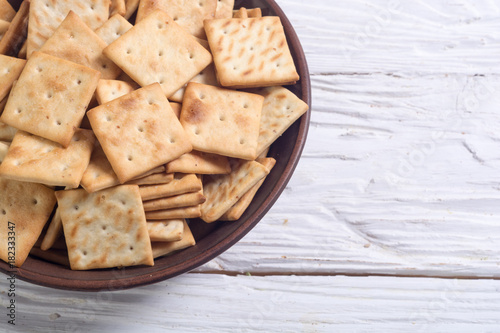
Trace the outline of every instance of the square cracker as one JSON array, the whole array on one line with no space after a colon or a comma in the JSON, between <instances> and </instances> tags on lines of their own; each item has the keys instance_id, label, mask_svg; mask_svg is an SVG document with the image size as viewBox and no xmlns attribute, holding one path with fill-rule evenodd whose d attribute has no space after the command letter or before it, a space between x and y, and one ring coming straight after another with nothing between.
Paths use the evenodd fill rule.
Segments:
<instances>
[{"instance_id":1,"label":"square cracker","mask_svg":"<svg viewBox=\"0 0 500 333\"><path fill-rule=\"evenodd\" d=\"M153 254L154 258L156 258L170 254L176 251L184 249L191 246L195 246L196 242L192 233L186 221L183 221L183 232L181 240L173 242L152 242L152 246Z\"/></svg>"},{"instance_id":2,"label":"square cracker","mask_svg":"<svg viewBox=\"0 0 500 333\"><path fill-rule=\"evenodd\" d=\"M154 242L158 241L163 242L168 242L177 241L181 240L183 235L185 219L173 219L169 220L148 221L147 224L149 236L151 241Z\"/></svg>"},{"instance_id":3,"label":"square cracker","mask_svg":"<svg viewBox=\"0 0 500 333\"><path fill-rule=\"evenodd\" d=\"M237 19L222 19L208 20L204 22L209 44L213 54L216 69L220 84L225 87L238 88L270 86L291 84L296 82L299 78L286 39L283 27L279 17L268 16L268 17Z\"/></svg>"},{"instance_id":4,"label":"square cracker","mask_svg":"<svg viewBox=\"0 0 500 333\"><path fill-rule=\"evenodd\" d=\"M218 0L215 14L215 18L218 19L227 18L231 18L233 14L234 2L234 0Z\"/></svg>"},{"instance_id":5,"label":"square cracker","mask_svg":"<svg viewBox=\"0 0 500 333\"><path fill-rule=\"evenodd\" d=\"M110 0L81 0L77 1L71 0L31 0L29 16L27 54L28 59L33 52L39 50L56 29L66 17L71 10L77 14L90 29L94 30L101 26L109 17Z\"/></svg>"},{"instance_id":6,"label":"square cracker","mask_svg":"<svg viewBox=\"0 0 500 333\"><path fill-rule=\"evenodd\" d=\"M279 137L299 118L308 110L308 105L286 88L278 86L279 87L270 87L259 89L252 89L251 92L264 96L264 100L261 117L257 151L259 155L275 141Z\"/></svg>"},{"instance_id":7,"label":"square cracker","mask_svg":"<svg viewBox=\"0 0 500 333\"><path fill-rule=\"evenodd\" d=\"M167 172L193 173L198 174L228 174L231 170L227 157L215 154L206 153L197 151L192 151L183 155L177 159L167 163L166 168Z\"/></svg>"},{"instance_id":8,"label":"square cracker","mask_svg":"<svg viewBox=\"0 0 500 333\"><path fill-rule=\"evenodd\" d=\"M192 218L196 218L201 216L201 206L199 205L189 207L184 207L162 210L145 212L147 220L159 220L172 219L187 218L185 219Z\"/></svg>"},{"instance_id":9,"label":"square cracker","mask_svg":"<svg viewBox=\"0 0 500 333\"><path fill-rule=\"evenodd\" d=\"M258 190L265 181L265 177L264 177L248 191L227 211L221 216L220 220L226 220L231 221L238 220L249 206ZM261 158L256 160L266 167L270 171L274 166L277 161L273 158Z\"/></svg>"},{"instance_id":10,"label":"square cracker","mask_svg":"<svg viewBox=\"0 0 500 333\"><path fill-rule=\"evenodd\" d=\"M197 192L180 194L168 197L160 198L143 202L144 209L146 212L151 211L170 209L182 207L190 207L198 205L203 203L206 199L203 194L201 190Z\"/></svg>"},{"instance_id":11,"label":"square cracker","mask_svg":"<svg viewBox=\"0 0 500 333\"><path fill-rule=\"evenodd\" d=\"M28 0L23 1L18 11L15 15L11 23L0 42L0 54L12 55L16 55L16 53L22 46L26 39L28 27L28 22L30 3Z\"/></svg>"},{"instance_id":12,"label":"square cracker","mask_svg":"<svg viewBox=\"0 0 500 333\"><path fill-rule=\"evenodd\" d=\"M193 78L189 81L208 85L216 86L220 86L218 83L215 71L214 63L212 63L204 69ZM174 94L169 97L169 100L172 101L182 103L184 96L186 85L179 89Z\"/></svg>"},{"instance_id":13,"label":"square cracker","mask_svg":"<svg viewBox=\"0 0 500 333\"><path fill-rule=\"evenodd\" d=\"M6 157L0 166L0 174L4 177L21 181L34 182L56 186L67 186L71 188L78 187L83 174L88 165L94 145L95 138L91 130L78 129L73 137L69 146L65 148L55 142L21 131L17 132L12 142Z\"/></svg>"},{"instance_id":14,"label":"square cracker","mask_svg":"<svg viewBox=\"0 0 500 333\"><path fill-rule=\"evenodd\" d=\"M87 114L92 127L113 169L122 183L132 179L155 167L166 163L187 152L191 151L192 147L179 121L173 112L167 99L163 93L159 84L155 83L144 88L139 89L112 101L90 110Z\"/></svg>"},{"instance_id":15,"label":"square cracker","mask_svg":"<svg viewBox=\"0 0 500 333\"><path fill-rule=\"evenodd\" d=\"M200 179L194 174L175 174L173 180L165 184L145 186L141 186L140 189L141 197L143 201L173 196L186 193L200 191L202 188L202 183Z\"/></svg>"},{"instance_id":16,"label":"square cracker","mask_svg":"<svg viewBox=\"0 0 500 333\"><path fill-rule=\"evenodd\" d=\"M269 173L269 170L261 164L255 161L247 161L235 159L230 160L232 170L230 174L226 175L206 176L203 189L206 200L201 206L201 218L208 223L216 221L228 210L249 190Z\"/></svg>"},{"instance_id":17,"label":"square cracker","mask_svg":"<svg viewBox=\"0 0 500 333\"><path fill-rule=\"evenodd\" d=\"M80 270L138 265L154 265L153 257L144 214L137 185L123 185L89 194L83 189L60 191L56 192L67 245L71 269Z\"/></svg>"},{"instance_id":18,"label":"square cracker","mask_svg":"<svg viewBox=\"0 0 500 333\"><path fill-rule=\"evenodd\" d=\"M217 5L217 0L201 0L195 1L191 0L187 1L171 0L141 0L139 6L137 14L136 23L140 21L156 10L161 10L168 14L181 27L191 34L199 38L206 39L206 36L203 25L203 21L209 19L214 19Z\"/></svg>"},{"instance_id":19,"label":"square cracker","mask_svg":"<svg viewBox=\"0 0 500 333\"><path fill-rule=\"evenodd\" d=\"M0 259L9 262L8 243L13 240L8 238L15 235L15 262L12 263L18 267L22 265L27 257L31 249L39 237L45 224L50 216L56 202L53 190L43 185L39 184L11 180L0 177L0 214L0 245ZM14 224L14 228L10 229L8 228ZM13 235L8 233L13 231Z\"/></svg>"},{"instance_id":20,"label":"square cracker","mask_svg":"<svg viewBox=\"0 0 500 333\"><path fill-rule=\"evenodd\" d=\"M84 66L45 54L36 51L26 65L11 93L0 121L17 128L59 143L64 146L68 146L75 131L79 126L94 92L100 76L99 72Z\"/></svg>"},{"instance_id":21,"label":"square cracker","mask_svg":"<svg viewBox=\"0 0 500 333\"><path fill-rule=\"evenodd\" d=\"M95 33L104 41L108 44L110 44L134 26L119 14L115 14L99 28L95 30Z\"/></svg>"},{"instance_id":22,"label":"square cracker","mask_svg":"<svg viewBox=\"0 0 500 333\"><path fill-rule=\"evenodd\" d=\"M126 82L117 80L99 80L96 90L96 97L99 104L104 104L115 99L127 94L135 90L135 88L130 84Z\"/></svg>"},{"instance_id":23,"label":"square cracker","mask_svg":"<svg viewBox=\"0 0 500 333\"><path fill-rule=\"evenodd\" d=\"M62 23L40 49L41 52L73 62L93 69L97 71L101 72L101 79L115 79L121 72L120 68L105 56L101 53L107 45L100 37L81 20L79 16L72 11L70 11Z\"/></svg>"},{"instance_id":24,"label":"square cracker","mask_svg":"<svg viewBox=\"0 0 500 333\"><path fill-rule=\"evenodd\" d=\"M3 20L10 22L14 17L16 13L16 12L7 0L0 0L0 19Z\"/></svg>"},{"instance_id":25,"label":"square cracker","mask_svg":"<svg viewBox=\"0 0 500 333\"><path fill-rule=\"evenodd\" d=\"M212 62L212 55L194 39L195 38L185 31L161 10L156 10L103 50L104 54L112 60L134 80L142 86L148 85L155 82L159 82L165 95L169 97Z\"/></svg>"},{"instance_id":26,"label":"square cracker","mask_svg":"<svg viewBox=\"0 0 500 333\"><path fill-rule=\"evenodd\" d=\"M11 89L13 84L19 77L27 61L20 59L3 55L0 55L0 101L7 97Z\"/></svg>"},{"instance_id":27,"label":"square cracker","mask_svg":"<svg viewBox=\"0 0 500 333\"><path fill-rule=\"evenodd\" d=\"M257 143L262 106L264 98L260 95L226 89L190 82L187 86L183 103L180 120L195 150L232 157L251 160L256 158Z\"/></svg>"}]
</instances>

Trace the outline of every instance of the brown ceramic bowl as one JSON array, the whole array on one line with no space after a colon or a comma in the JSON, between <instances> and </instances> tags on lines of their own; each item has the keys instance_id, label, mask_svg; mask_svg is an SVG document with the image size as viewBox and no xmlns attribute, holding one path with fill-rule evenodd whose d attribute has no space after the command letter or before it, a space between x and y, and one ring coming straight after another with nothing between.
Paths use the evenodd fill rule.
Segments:
<instances>
[{"instance_id":1,"label":"brown ceramic bowl","mask_svg":"<svg viewBox=\"0 0 500 333\"><path fill-rule=\"evenodd\" d=\"M189 220L189 224L197 243L196 245L171 255L157 259L153 267L136 266L119 269L108 269L85 271L73 271L66 267L49 262L30 256L23 265L16 273L17 278L40 285L63 289L88 291L111 290L120 290L149 284L161 281L191 270L203 264L222 253L238 241L256 225L273 205L280 195L291 177L300 157L307 134L310 116L309 110L279 138L272 146L269 154L275 158L277 162L256 195L253 201L245 213L238 221L230 222L216 222L208 224L198 219ZM264 16L273 15L280 16L288 41L293 56L301 79L295 85L287 87L303 100L310 106L311 102L310 79L305 56L294 29L282 10L273 0L235 0L235 8L243 7L250 8L261 7ZM10 271L9 267L5 262L0 262L0 270L6 274ZM22 1L19 0L9 0L17 10Z\"/></svg>"}]
</instances>

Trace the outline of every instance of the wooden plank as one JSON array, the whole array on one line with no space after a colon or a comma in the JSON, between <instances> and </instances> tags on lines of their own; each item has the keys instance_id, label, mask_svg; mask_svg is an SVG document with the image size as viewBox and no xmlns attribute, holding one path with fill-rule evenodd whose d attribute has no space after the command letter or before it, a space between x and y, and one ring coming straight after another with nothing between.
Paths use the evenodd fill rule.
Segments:
<instances>
[{"instance_id":1,"label":"wooden plank","mask_svg":"<svg viewBox=\"0 0 500 333\"><path fill-rule=\"evenodd\" d=\"M497 111L500 104L500 77L451 75L412 77L373 75L342 75L325 78L321 76L313 78L314 94L321 97L315 101L308 141L301 160L291 181L277 203L255 229L235 246L202 268L198 271L227 271L261 273L346 274L373 274L500 277L500 225L498 221L500 214L500 148L500 115Z\"/></svg>"},{"instance_id":2,"label":"wooden plank","mask_svg":"<svg viewBox=\"0 0 500 333\"><path fill-rule=\"evenodd\" d=\"M329 1L317 0L303 1L277 1L294 26L305 50L312 75L340 73L405 73L413 75L424 73L465 73L470 74L500 72L500 63L497 56L500 52L500 3L495 1L449 0L423 1L383 0L351 0Z\"/></svg>"},{"instance_id":3,"label":"wooden plank","mask_svg":"<svg viewBox=\"0 0 500 333\"><path fill-rule=\"evenodd\" d=\"M360 277L329 277L271 276L265 277L189 274L153 285L126 291L91 293L62 291L38 287L20 281L16 282L16 298L17 310L16 329L20 331L47 332L161 332L168 330L179 332L199 332L208 330L214 332L318 332L347 331L365 332L381 331L386 332L417 331L422 332L441 331L495 331L500 323L500 293L500 281L484 280L459 280L414 278ZM6 305L7 297L2 293L2 305ZM3 318L1 327L8 328Z\"/></svg>"}]
</instances>

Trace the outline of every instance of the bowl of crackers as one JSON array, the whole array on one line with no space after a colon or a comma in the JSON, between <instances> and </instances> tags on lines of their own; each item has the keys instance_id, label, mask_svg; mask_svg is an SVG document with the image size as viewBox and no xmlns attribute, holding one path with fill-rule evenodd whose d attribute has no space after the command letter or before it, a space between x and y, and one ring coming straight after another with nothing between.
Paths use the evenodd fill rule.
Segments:
<instances>
[{"instance_id":1,"label":"bowl of crackers","mask_svg":"<svg viewBox=\"0 0 500 333\"><path fill-rule=\"evenodd\" d=\"M309 73L303 50L291 24L274 0L198 0L187 4L172 0L0 0L0 193L0 271L35 284L62 289L91 291L124 289L154 283L194 269L219 255L237 242L259 222L278 198L291 177L300 157L308 131L311 98Z\"/></svg>"}]
</instances>

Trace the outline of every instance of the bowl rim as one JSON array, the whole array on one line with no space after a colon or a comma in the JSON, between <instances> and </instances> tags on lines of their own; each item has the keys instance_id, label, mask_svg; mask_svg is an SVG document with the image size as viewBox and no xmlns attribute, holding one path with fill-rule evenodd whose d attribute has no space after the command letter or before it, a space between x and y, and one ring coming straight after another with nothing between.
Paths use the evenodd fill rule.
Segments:
<instances>
[{"instance_id":1,"label":"bowl rim","mask_svg":"<svg viewBox=\"0 0 500 333\"><path fill-rule=\"evenodd\" d=\"M300 78L301 96L298 96L310 106L307 111L300 119L299 127L296 140L286 166L272 190L258 209L254 212L236 229L226 237L206 250L197 254L190 259L156 271L128 277L117 277L113 280L108 279L98 280L79 280L64 278L43 274L39 272L20 268L10 269L8 264L0 261L0 271L6 274L15 274L16 278L38 285L59 289L77 291L113 291L133 288L155 283L180 275L204 264L226 251L240 240L257 225L278 199L288 183L298 163L304 147L308 132L311 112L311 87L309 71L304 51L297 35L291 23L283 11L274 0L264 0L275 14L280 17L290 47L292 51ZM42 261L42 259L32 258L33 260Z\"/></svg>"}]
</instances>

